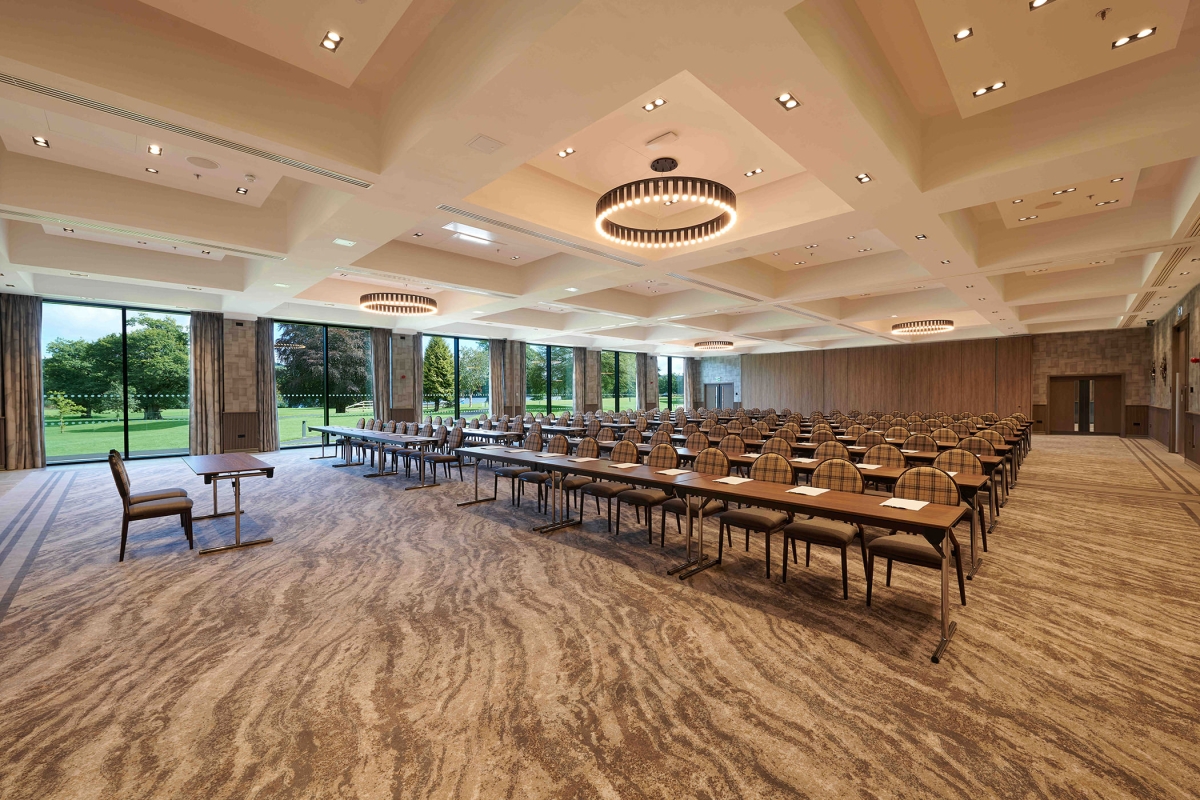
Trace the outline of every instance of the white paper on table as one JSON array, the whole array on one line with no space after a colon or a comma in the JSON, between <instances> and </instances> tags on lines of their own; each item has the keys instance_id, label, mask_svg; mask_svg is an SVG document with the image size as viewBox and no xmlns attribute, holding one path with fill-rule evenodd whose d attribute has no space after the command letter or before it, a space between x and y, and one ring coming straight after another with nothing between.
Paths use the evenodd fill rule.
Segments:
<instances>
[{"instance_id":1,"label":"white paper on table","mask_svg":"<svg viewBox=\"0 0 1200 800\"><path fill-rule=\"evenodd\" d=\"M714 482L731 485L737 485L751 481L751 478L732 476L729 476L717 479Z\"/></svg>"},{"instance_id":2,"label":"white paper on table","mask_svg":"<svg viewBox=\"0 0 1200 800\"><path fill-rule=\"evenodd\" d=\"M868 448L865 446L849 445L851 446L847 446L847 450L865 450Z\"/></svg>"},{"instance_id":3,"label":"white paper on table","mask_svg":"<svg viewBox=\"0 0 1200 800\"><path fill-rule=\"evenodd\" d=\"M561 457L561 454L546 452L542 453L537 453L535 457L544 458L552 458Z\"/></svg>"},{"instance_id":4,"label":"white paper on table","mask_svg":"<svg viewBox=\"0 0 1200 800\"><path fill-rule=\"evenodd\" d=\"M787 493L791 493L809 496L818 496L830 490L826 488L819 488L808 486L800 486L787 490Z\"/></svg>"},{"instance_id":5,"label":"white paper on table","mask_svg":"<svg viewBox=\"0 0 1200 800\"><path fill-rule=\"evenodd\" d=\"M582 463L595 461L600 459L593 457L577 457L568 459L570 461L576 463Z\"/></svg>"},{"instance_id":6,"label":"white paper on table","mask_svg":"<svg viewBox=\"0 0 1200 800\"><path fill-rule=\"evenodd\" d=\"M673 468L675 469L670 469L660 470L656 473L670 476L673 476L690 473L692 471L688 469Z\"/></svg>"},{"instance_id":7,"label":"white paper on table","mask_svg":"<svg viewBox=\"0 0 1200 800\"><path fill-rule=\"evenodd\" d=\"M523 449L510 449L504 451L507 453L514 453L512 454L521 453L529 453L530 451Z\"/></svg>"},{"instance_id":8,"label":"white paper on table","mask_svg":"<svg viewBox=\"0 0 1200 800\"><path fill-rule=\"evenodd\" d=\"M491 446L486 446L479 448L481 449L490 450L505 449L505 446L501 445L495 445Z\"/></svg>"},{"instance_id":9,"label":"white paper on table","mask_svg":"<svg viewBox=\"0 0 1200 800\"><path fill-rule=\"evenodd\" d=\"M799 463L806 464L815 462L817 460L814 458L794 458L789 460L794 463Z\"/></svg>"},{"instance_id":10,"label":"white paper on table","mask_svg":"<svg viewBox=\"0 0 1200 800\"><path fill-rule=\"evenodd\" d=\"M859 469L868 469L868 470L880 468L882 465L868 464L858 464Z\"/></svg>"},{"instance_id":11,"label":"white paper on table","mask_svg":"<svg viewBox=\"0 0 1200 800\"><path fill-rule=\"evenodd\" d=\"M879 505L885 507L896 508L915 511L920 510L926 506L929 502L900 498L890 498Z\"/></svg>"},{"instance_id":12,"label":"white paper on table","mask_svg":"<svg viewBox=\"0 0 1200 800\"><path fill-rule=\"evenodd\" d=\"M614 469L631 469L640 465L636 463L614 463L609 466Z\"/></svg>"},{"instance_id":13,"label":"white paper on table","mask_svg":"<svg viewBox=\"0 0 1200 800\"><path fill-rule=\"evenodd\" d=\"M921 451L913 449L901 449L901 453L912 454L917 453L921 452Z\"/></svg>"},{"instance_id":14,"label":"white paper on table","mask_svg":"<svg viewBox=\"0 0 1200 800\"><path fill-rule=\"evenodd\" d=\"M949 471L945 473L947 474L947 475L952 477L958 474L957 473L956 471Z\"/></svg>"},{"instance_id":15,"label":"white paper on table","mask_svg":"<svg viewBox=\"0 0 1200 800\"><path fill-rule=\"evenodd\" d=\"M747 458L751 458L752 459L760 457L763 453L747 453L739 454Z\"/></svg>"}]
</instances>

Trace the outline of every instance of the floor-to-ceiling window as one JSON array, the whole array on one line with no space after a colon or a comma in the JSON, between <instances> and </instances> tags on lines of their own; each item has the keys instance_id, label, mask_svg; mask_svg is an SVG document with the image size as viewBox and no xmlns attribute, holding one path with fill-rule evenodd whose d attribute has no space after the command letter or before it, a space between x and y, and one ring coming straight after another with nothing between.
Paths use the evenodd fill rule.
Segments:
<instances>
[{"instance_id":1,"label":"floor-to-ceiling window","mask_svg":"<svg viewBox=\"0 0 1200 800\"><path fill-rule=\"evenodd\" d=\"M43 305L43 387L47 462L54 463L103 459L112 448L129 457L183 454L189 450L189 315L123 307L100 306L46 301Z\"/></svg>"},{"instance_id":2,"label":"floor-to-ceiling window","mask_svg":"<svg viewBox=\"0 0 1200 800\"><path fill-rule=\"evenodd\" d=\"M602 409L608 411L630 411L637 409L636 388L637 370L635 353L612 351L601 351L601 391Z\"/></svg>"},{"instance_id":3,"label":"floor-to-ceiling window","mask_svg":"<svg viewBox=\"0 0 1200 800\"><path fill-rule=\"evenodd\" d=\"M354 425L359 417L373 417L373 396L369 330L302 323L275 322L275 366L277 386L278 422L281 448L318 444L321 436L310 431L313 425Z\"/></svg>"},{"instance_id":4,"label":"floor-to-ceiling window","mask_svg":"<svg viewBox=\"0 0 1200 800\"><path fill-rule=\"evenodd\" d=\"M423 413L428 415L463 417L490 413L490 348L487 340L427 335L423 337Z\"/></svg>"},{"instance_id":5,"label":"floor-to-ceiling window","mask_svg":"<svg viewBox=\"0 0 1200 800\"><path fill-rule=\"evenodd\" d=\"M686 357L669 357L670 387L670 400L668 408L686 407L687 403L684 393Z\"/></svg>"},{"instance_id":6,"label":"floor-to-ceiling window","mask_svg":"<svg viewBox=\"0 0 1200 800\"><path fill-rule=\"evenodd\" d=\"M572 410L574 406L574 348L535 344L526 344L526 407L529 412L559 413Z\"/></svg>"},{"instance_id":7,"label":"floor-to-ceiling window","mask_svg":"<svg viewBox=\"0 0 1200 800\"><path fill-rule=\"evenodd\" d=\"M657 356L658 376L658 400L660 408L668 410L684 405L683 390L683 375L686 359L683 357Z\"/></svg>"}]
</instances>

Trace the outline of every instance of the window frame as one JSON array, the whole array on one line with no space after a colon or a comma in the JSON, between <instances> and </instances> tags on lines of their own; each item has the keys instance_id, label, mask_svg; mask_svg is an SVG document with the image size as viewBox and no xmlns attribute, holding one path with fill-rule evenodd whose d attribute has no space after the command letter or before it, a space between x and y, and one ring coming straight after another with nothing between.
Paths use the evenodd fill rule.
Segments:
<instances>
[{"instance_id":1,"label":"window frame","mask_svg":"<svg viewBox=\"0 0 1200 800\"><path fill-rule=\"evenodd\" d=\"M368 345L373 346L370 335L371 328L363 326L333 324L300 320L279 319L272 318L272 335L274 339L276 325L284 324L293 325L303 325L321 328L323 358L322 363L323 376L322 383L323 399L322 397L323 426L329 426L329 359L328 336L329 328L364 331L368 333ZM288 450L328 446L327 442L329 434L321 433L321 442L290 445L285 445L280 441L280 450ZM278 406L276 412L276 423L278 427ZM370 356L367 369L371 369Z\"/></svg>"},{"instance_id":2,"label":"window frame","mask_svg":"<svg viewBox=\"0 0 1200 800\"><path fill-rule=\"evenodd\" d=\"M457 420L462 418L461 410L460 369L460 341L479 342L487 346L490 361L491 340L487 338L464 336L447 335L436 333L422 333L422 367L424 363L424 350L427 345L427 340L436 337L453 342L452 347L454 402L453 406L454 410L453 419ZM419 416L422 420L426 416L424 406L425 399L422 385L421 396L421 407ZM491 389L490 391L491 373L489 362L488 378L489 388L488 394L489 406L487 415L490 416Z\"/></svg>"}]
</instances>

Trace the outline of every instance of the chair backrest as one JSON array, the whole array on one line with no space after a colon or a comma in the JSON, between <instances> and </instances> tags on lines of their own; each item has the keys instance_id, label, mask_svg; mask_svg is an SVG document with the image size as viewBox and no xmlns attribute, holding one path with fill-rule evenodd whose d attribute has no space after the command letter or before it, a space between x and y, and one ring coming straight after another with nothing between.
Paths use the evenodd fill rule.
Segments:
<instances>
[{"instance_id":1,"label":"chair backrest","mask_svg":"<svg viewBox=\"0 0 1200 800\"><path fill-rule=\"evenodd\" d=\"M436 440L434 446L435 448L441 448L445 443L447 439L448 433L447 427L443 425L438 427L434 435Z\"/></svg>"},{"instance_id":2,"label":"chair backrest","mask_svg":"<svg viewBox=\"0 0 1200 800\"><path fill-rule=\"evenodd\" d=\"M760 442L764 438L762 433L757 427L748 427L741 430L740 435L744 441L751 442Z\"/></svg>"},{"instance_id":3,"label":"chair backrest","mask_svg":"<svg viewBox=\"0 0 1200 800\"><path fill-rule=\"evenodd\" d=\"M864 489L863 477L855 465L848 460L837 458L832 458L824 461L816 467L811 477L811 485L817 488L822 488L839 491L862 493Z\"/></svg>"},{"instance_id":4,"label":"chair backrest","mask_svg":"<svg viewBox=\"0 0 1200 800\"><path fill-rule=\"evenodd\" d=\"M428 422L435 425L441 425L443 422L443 418L439 415L432 418L427 417L423 422Z\"/></svg>"},{"instance_id":5,"label":"chair backrest","mask_svg":"<svg viewBox=\"0 0 1200 800\"><path fill-rule=\"evenodd\" d=\"M671 422L665 421L660 424L658 430L666 432L669 436L675 433L675 426Z\"/></svg>"},{"instance_id":6,"label":"chair backrest","mask_svg":"<svg viewBox=\"0 0 1200 800\"><path fill-rule=\"evenodd\" d=\"M700 431L700 427L694 423L686 423L682 428L682 434L686 436L690 436L695 433Z\"/></svg>"},{"instance_id":7,"label":"chair backrest","mask_svg":"<svg viewBox=\"0 0 1200 800\"><path fill-rule=\"evenodd\" d=\"M698 453L710 447L710 443L707 434L697 431L689 434L685 443L686 448Z\"/></svg>"},{"instance_id":8,"label":"chair backrest","mask_svg":"<svg viewBox=\"0 0 1200 800\"><path fill-rule=\"evenodd\" d=\"M915 434L908 437L902 445L902 449L932 452L938 452L937 442L931 436L923 434Z\"/></svg>"},{"instance_id":9,"label":"chair backrest","mask_svg":"<svg viewBox=\"0 0 1200 800\"><path fill-rule=\"evenodd\" d=\"M634 427L626 430L622 437L625 441L629 441L635 444L638 444L642 442L642 432Z\"/></svg>"},{"instance_id":10,"label":"chair backrest","mask_svg":"<svg viewBox=\"0 0 1200 800\"><path fill-rule=\"evenodd\" d=\"M530 423L529 432L530 435L536 434L541 435L542 427L541 423L534 421L536 422Z\"/></svg>"},{"instance_id":11,"label":"chair backrest","mask_svg":"<svg viewBox=\"0 0 1200 800\"><path fill-rule=\"evenodd\" d=\"M382 420L374 420L373 430L377 432L382 432L384 424Z\"/></svg>"},{"instance_id":12,"label":"chair backrest","mask_svg":"<svg viewBox=\"0 0 1200 800\"><path fill-rule=\"evenodd\" d=\"M810 443L819 444L831 441L836 441L836 437L832 430L825 428L814 429L809 438Z\"/></svg>"},{"instance_id":13,"label":"chair backrest","mask_svg":"<svg viewBox=\"0 0 1200 800\"><path fill-rule=\"evenodd\" d=\"M462 447L465 435L465 431L460 427L456 426L450 431L446 441L446 445L447 451L452 451L457 448Z\"/></svg>"},{"instance_id":14,"label":"chair backrest","mask_svg":"<svg viewBox=\"0 0 1200 800\"><path fill-rule=\"evenodd\" d=\"M871 447L863 457L863 463L891 467L904 467L906 462L903 455L897 447L884 443Z\"/></svg>"},{"instance_id":15,"label":"chair backrest","mask_svg":"<svg viewBox=\"0 0 1200 800\"><path fill-rule=\"evenodd\" d=\"M975 435L961 439L958 444L958 448L971 452L977 455L987 455L991 456L995 455L995 451L991 443L986 439L979 435Z\"/></svg>"},{"instance_id":16,"label":"chair backrest","mask_svg":"<svg viewBox=\"0 0 1200 800\"><path fill-rule=\"evenodd\" d=\"M671 440L671 434L661 429L651 435L649 442L650 446L656 446L660 444L670 444Z\"/></svg>"},{"instance_id":17,"label":"chair backrest","mask_svg":"<svg viewBox=\"0 0 1200 800\"><path fill-rule=\"evenodd\" d=\"M782 439L790 444L796 442L797 438L795 432L788 428L778 428L775 433L775 438L779 438Z\"/></svg>"},{"instance_id":18,"label":"chair backrest","mask_svg":"<svg viewBox=\"0 0 1200 800\"><path fill-rule=\"evenodd\" d=\"M471 419L468 423L468 427L472 429L480 429L480 420L477 418L474 419Z\"/></svg>"},{"instance_id":19,"label":"chair backrest","mask_svg":"<svg viewBox=\"0 0 1200 800\"><path fill-rule=\"evenodd\" d=\"M610 459L615 463L639 463L640 459L637 447L633 442L626 440L620 440L613 449L610 455Z\"/></svg>"},{"instance_id":20,"label":"chair backrest","mask_svg":"<svg viewBox=\"0 0 1200 800\"><path fill-rule=\"evenodd\" d=\"M818 460L822 460L832 458L841 458L850 461L850 456L849 451L842 443L835 441L829 441L823 443L816 448L813 457Z\"/></svg>"},{"instance_id":21,"label":"chair backrest","mask_svg":"<svg viewBox=\"0 0 1200 800\"><path fill-rule=\"evenodd\" d=\"M884 433L884 439L906 439L910 432L906 428L898 426L891 426Z\"/></svg>"},{"instance_id":22,"label":"chair backrest","mask_svg":"<svg viewBox=\"0 0 1200 800\"><path fill-rule=\"evenodd\" d=\"M547 447L547 452L565 455L569 453L570 446L567 437L561 433L552 437Z\"/></svg>"},{"instance_id":23,"label":"chair backrest","mask_svg":"<svg viewBox=\"0 0 1200 800\"><path fill-rule=\"evenodd\" d=\"M648 423L647 418L643 416L639 416L634 424L636 430L640 432L646 430Z\"/></svg>"},{"instance_id":24,"label":"chair backrest","mask_svg":"<svg viewBox=\"0 0 1200 800\"><path fill-rule=\"evenodd\" d=\"M729 434L729 432L725 425L715 424L709 431L710 436L720 438L722 438Z\"/></svg>"},{"instance_id":25,"label":"chair backrest","mask_svg":"<svg viewBox=\"0 0 1200 800\"><path fill-rule=\"evenodd\" d=\"M926 422L911 422L908 427L909 434L923 434L928 435L932 429Z\"/></svg>"},{"instance_id":26,"label":"chair backrest","mask_svg":"<svg viewBox=\"0 0 1200 800\"><path fill-rule=\"evenodd\" d=\"M366 418L360 418L354 427L357 429L364 429L366 421Z\"/></svg>"},{"instance_id":27,"label":"chair backrest","mask_svg":"<svg viewBox=\"0 0 1200 800\"><path fill-rule=\"evenodd\" d=\"M794 483L793 471L787 459L775 453L767 453L756 459L749 472L749 476L752 480L788 484Z\"/></svg>"},{"instance_id":28,"label":"chair backrest","mask_svg":"<svg viewBox=\"0 0 1200 800\"><path fill-rule=\"evenodd\" d=\"M885 432L891 426L890 422L886 422L882 420L878 420L875 424L871 426L871 430L878 432Z\"/></svg>"},{"instance_id":29,"label":"chair backrest","mask_svg":"<svg viewBox=\"0 0 1200 800\"><path fill-rule=\"evenodd\" d=\"M600 455L600 450L596 439L592 437L583 437L576 446L576 455L580 457L589 458L598 458Z\"/></svg>"},{"instance_id":30,"label":"chair backrest","mask_svg":"<svg viewBox=\"0 0 1200 800\"><path fill-rule=\"evenodd\" d=\"M985 440L994 446L1005 444L1004 437L998 432L990 428L979 431L976 435Z\"/></svg>"},{"instance_id":31,"label":"chair backrest","mask_svg":"<svg viewBox=\"0 0 1200 800\"><path fill-rule=\"evenodd\" d=\"M952 431L960 438L972 435L972 430L965 422L955 422L948 428Z\"/></svg>"},{"instance_id":32,"label":"chair backrest","mask_svg":"<svg viewBox=\"0 0 1200 800\"><path fill-rule=\"evenodd\" d=\"M396 426L396 421L389 420L384 426L383 432L388 433L394 433Z\"/></svg>"},{"instance_id":33,"label":"chair backrest","mask_svg":"<svg viewBox=\"0 0 1200 800\"><path fill-rule=\"evenodd\" d=\"M973 453L965 449L955 448L941 453L934 459L933 466L948 472L975 474L983 474L983 468L979 458Z\"/></svg>"},{"instance_id":34,"label":"chair backrest","mask_svg":"<svg viewBox=\"0 0 1200 800\"><path fill-rule=\"evenodd\" d=\"M859 436L855 442L855 446L860 447L872 447L885 442L885 438L884 434L877 431L869 431Z\"/></svg>"},{"instance_id":35,"label":"chair backrest","mask_svg":"<svg viewBox=\"0 0 1200 800\"><path fill-rule=\"evenodd\" d=\"M776 453L786 458L792 458L792 452L791 444L786 440L776 436L766 440L763 444L761 450L762 453Z\"/></svg>"},{"instance_id":36,"label":"chair backrest","mask_svg":"<svg viewBox=\"0 0 1200 800\"><path fill-rule=\"evenodd\" d=\"M652 447L646 462L649 467L660 469L674 469L678 468L679 462L679 457L677 452L673 446L668 443L664 444L658 444Z\"/></svg>"},{"instance_id":37,"label":"chair backrest","mask_svg":"<svg viewBox=\"0 0 1200 800\"><path fill-rule=\"evenodd\" d=\"M1019 412L1015 412L1012 416L1017 419L1022 423L1028 422L1028 417L1023 413Z\"/></svg>"},{"instance_id":38,"label":"chair backrest","mask_svg":"<svg viewBox=\"0 0 1200 800\"><path fill-rule=\"evenodd\" d=\"M420 435L422 436L429 437L433 436L433 425L430 423L425 423L420 430Z\"/></svg>"},{"instance_id":39,"label":"chair backrest","mask_svg":"<svg viewBox=\"0 0 1200 800\"><path fill-rule=\"evenodd\" d=\"M717 447L725 453L730 456L743 454L746 450L745 443L741 436L736 434L729 434L721 439Z\"/></svg>"},{"instance_id":40,"label":"chair backrest","mask_svg":"<svg viewBox=\"0 0 1200 800\"><path fill-rule=\"evenodd\" d=\"M920 414L915 413L908 415L907 420L910 423L924 422Z\"/></svg>"},{"instance_id":41,"label":"chair backrest","mask_svg":"<svg viewBox=\"0 0 1200 800\"><path fill-rule=\"evenodd\" d=\"M742 422L738 419L734 419L729 422L725 426L729 433L740 433L743 428Z\"/></svg>"},{"instance_id":42,"label":"chair backrest","mask_svg":"<svg viewBox=\"0 0 1200 800\"><path fill-rule=\"evenodd\" d=\"M1011 437L1015 436L1015 430L1005 423L1003 422L998 422L992 426L991 430L1004 437Z\"/></svg>"},{"instance_id":43,"label":"chair backrest","mask_svg":"<svg viewBox=\"0 0 1200 800\"><path fill-rule=\"evenodd\" d=\"M893 491L893 495L898 498L917 500L931 503L955 506L960 504L960 495L957 487L952 478L939 469L929 466L916 466L908 469L899 477Z\"/></svg>"},{"instance_id":44,"label":"chair backrest","mask_svg":"<svg viewBox=\"0 0 1200 800\"><path fill-rule=\"evenodd\" d=\"M615 440L615 431L611 428L606 428L602 427L595 436L598 442L607 442Z\"/></svg>"},{"instance_id":45,"label":"chair backrest","mask_svg":"<svg viewBox=\"0 0 1200 800\"><path fill-rule=\"evenodd\" d=\"M941 443L956 445L959 439L959 435L946 426L933 431L930 435L936 442Z\"/></svg>"},{"instance_id":46,"label":"chair backrest","mask_svg":"<svg viewBox=\"0 0 1200 800\"><path fill-rule=\"evenodd\" d=\"M593 418L586 423L585 430L585 436L591 437L595 437L601 429L601 424L599 420Z\"/></svg>"},{"instance_id":47,"label":"chair backrest","mask_svg":"<svg viewBox=\"0 0 1200 800\"><path fill-rule=\"evenodd\" d=\"M696 472L705 475L711 475L723 477L729 475L730 468L728 458L719 448L707 447L699 452L695 460L694 465Z\"/></svg>"},{"instance_id":48,"label":"chair backrest","mask_svg":"<svg viewBox=\"0 0 1200 800\"><path fill-rule=\"evenodd\" d=\"M867 432L867 427L860 425L855 424L848 426L845 430L845 434L848 436L858 437Z\"/></svg>"},{"instance_id":49,"label":"chair backrest","mask_svg":"<svg viewBox=\"0 0 1200 800\"><path fill-rule=\"evenodd\" d=\"M976 429L985 427L987 424L981 417L975 416L970 418L969 422L974 425Z\"/></svg>"},{"instance_id":50,"label":"chair backrest","mask_svg":"<svg viewBox=\"0 0 1200 800\"><path fill-rule=\"evenodd\" d=\"M131 491L131 484L120 453L116 449L109 450L108 459L111 471L124 508L128 510L128 501Z\"/></svg>"},{"instance_id":51,"label":"chair backrest","mask_svg":"<svg viewBox=\"0 0 1200 800\"><path fill-rule=\"evenodd\" d=\"M542 448L542 439L540 433L531 433L526 435L524 443L525 449L536 452L540 452Z\"/></svg>"}]
</instances>

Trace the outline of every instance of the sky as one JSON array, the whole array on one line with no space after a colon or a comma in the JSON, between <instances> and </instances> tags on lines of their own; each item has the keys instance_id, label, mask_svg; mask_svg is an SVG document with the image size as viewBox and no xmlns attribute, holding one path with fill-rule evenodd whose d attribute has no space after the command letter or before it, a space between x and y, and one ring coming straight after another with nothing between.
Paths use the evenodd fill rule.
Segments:
<instances>
[{"instance_id":1,"label":"sky","mask_svg":"<svg viewBox=\"0 0 1200 800\"><path fill-rule=\"evenodd\" d=\"M93 341L111 333L119 333L121 328L121 312L119 308L101 307L43 302L42 344L43 358L47 355L46 346L57 338L69 339L84 339ZM186 326L187 315L170 315L181 317L180 322Z\"/></svg>"}]
</instances>

